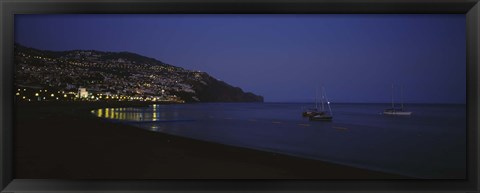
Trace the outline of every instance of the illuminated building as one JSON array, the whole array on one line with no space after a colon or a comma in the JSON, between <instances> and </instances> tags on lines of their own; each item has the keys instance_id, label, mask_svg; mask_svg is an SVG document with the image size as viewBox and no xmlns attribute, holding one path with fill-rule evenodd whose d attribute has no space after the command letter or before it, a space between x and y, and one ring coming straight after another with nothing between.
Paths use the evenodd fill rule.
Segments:
<instances>
[{"instance_id":1,"label":"illuminated building","mask_svg":"<svg viewBox=\"0 0 480 193\"><path fill-rule=\"evenodd\" d=\"M88 90L87 92L86 88L84 88L80 87L78 90L78 92L77 97L82 98L87 98L88 96Z\"/></svg>"}]
</instances>

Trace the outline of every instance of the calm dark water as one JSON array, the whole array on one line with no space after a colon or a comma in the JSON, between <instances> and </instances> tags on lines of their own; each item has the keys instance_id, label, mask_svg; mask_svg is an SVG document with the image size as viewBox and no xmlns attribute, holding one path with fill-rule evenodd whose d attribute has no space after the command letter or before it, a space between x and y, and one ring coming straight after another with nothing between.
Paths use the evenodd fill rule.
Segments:
<instances>
[{"instance_id":1,"label":"calm dark water","mask_svg":"<svg viewBox=\"0 0 480 193\"><path fill-rule=\"evenodd\" d=\"M301 116L302 108L309 104L269 103L208 103L203 104L153 105L148 108L114 108L100 109L92 111L95 115L113 121L117 121L155 132L160 132L202 140L266 151L325 161L374 170L400 174L413 177L432 179L464 179L466 174L466 105L408 105L407 110L414 112L411 116L389 116L380 114L384 109L389 108L388 104L331 104L334 117L332 122L312 122Z\"/></svg>"}]
</instances>

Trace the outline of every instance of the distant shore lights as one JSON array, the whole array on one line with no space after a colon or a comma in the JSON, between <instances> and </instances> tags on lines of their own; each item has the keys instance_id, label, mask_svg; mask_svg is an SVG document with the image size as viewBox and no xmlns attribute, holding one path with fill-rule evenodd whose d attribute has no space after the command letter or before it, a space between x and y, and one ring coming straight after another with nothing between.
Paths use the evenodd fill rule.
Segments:
<instances>
[{"instance_id":1,"label":"distant shore lights","mask_svg":"<svg viewBox=\"0 0 480 193\"><path fill-rule=\"evenodd\" d=\"M14 96L18 99L22 101L87 101L145 101L162 102L185 103L185 101L175 95L163 95L166 91L162 90L162 95L142 95L135 94L129 95L110 94L109 92L105 93L101 93L97 91L89 92L86 87L81 87L73 91L73 89L69 91L54 89L49 90L31 88L27 89L18 89Z\"/></svg>"}]
</instances>

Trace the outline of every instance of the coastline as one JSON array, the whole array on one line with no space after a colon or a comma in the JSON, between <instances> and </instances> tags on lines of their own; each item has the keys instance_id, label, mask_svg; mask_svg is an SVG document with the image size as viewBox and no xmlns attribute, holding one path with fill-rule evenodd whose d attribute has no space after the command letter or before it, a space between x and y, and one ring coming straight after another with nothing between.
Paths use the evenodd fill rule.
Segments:
<instances>
[{"instance_id":1,"label":"coastline","mask_svg":"<svg viewBox=\"0 0 480 193\"><path fill-rule=\"evenodd\" d=\"M195 140L161 133L153 132L122 124L109 122L91 115L90 110L111 107L137 107L146 106L154 103L140 102L59 102L57 103L21 103L17 105L14 125L15 173L15 178L51 178L74 179L226 179L383 179L410 179L409 177L373 171L319 161L260 151Z\"/></svg>"}]
</instances>

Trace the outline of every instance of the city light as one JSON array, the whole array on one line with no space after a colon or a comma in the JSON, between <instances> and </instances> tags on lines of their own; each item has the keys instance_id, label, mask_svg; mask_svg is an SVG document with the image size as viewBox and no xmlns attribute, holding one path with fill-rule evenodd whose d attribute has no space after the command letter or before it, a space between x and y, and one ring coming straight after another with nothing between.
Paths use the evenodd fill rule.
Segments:
<instances>
[{"instance_id":1,"label":"city light","mask_svg":"<svg viewBox=\"0 0 480 193\"><path fill-rule=\"evenodd\" d=\"M68 60L60 58L53 58L40 56L29 53L18 52L18 55L23 57L26 61L19 66L30 74L28 75L37 76L41 79L40 81L45 87L32 90L29 88L17 88L18 93L14 94L19 98L25 96L26 99L31 98L35 101L48 101L52 100L75 101L95 101L113 99L117 101L154 101L177 102L185 102L178 97L170 94L169 91L173 90L177 91L186 90L191 90L190 85L180 82L181 74L176 74L170 78L166 78L152 74L152 71L166 70L179 73L188 72L177 68L161 66L154 66L148 67L144 65L125 65L134 61L129 61L124 59L116 61L112 63L103 63L96 55L91 59L81 58L81 60ZM103 67L116 67L120 66L142 70L139 75L127 81L113 76L108 73L102 73L104 80L93 80L88 73L85 80L87 84L82 86L64 82L62 78L43 76L44 72L51 69L40 67L37 65L29 66L28 64L32 58L39 59L48 64L50 62L61 62L84 67L98 67L99 64ZM58 74L63 76L66 75L70 77L75 77L77 73L70 71L65 71ZM123 84L123 88L115 85L122 82L132 84ZM62 69L55 67L55 70L62 70ZM129 88L129 86L138 85Z\"/></svg>"},{"instance_id":2,"label":"city light","mask_svg":"<svg viewBox=\"0 0 480 193\"><path fill-rule=\"evenodd\" d=\"M52 90L51 93L46 92L47 90L40 89L35 92L28 92L29 89L25 89L16 89L21 92L16 92L15 95L26 101L32 101L28 98L34 98L34 101L60 101L58 100L67 101L100 101L104 100L127 101L136 101L155 102L159 101L170 102L183 103L186 102L174 95L167 95L155 96L147 95L147 96L136 93L131 96L127 95L117 94L110 95L110 93L101 93L89 92L86 88L82 88L82 92L78 92L59 90ZM45 91L45 95L40 94ZM57 95L54 93L60 93Z\"/></svg>"}]
</instances>

